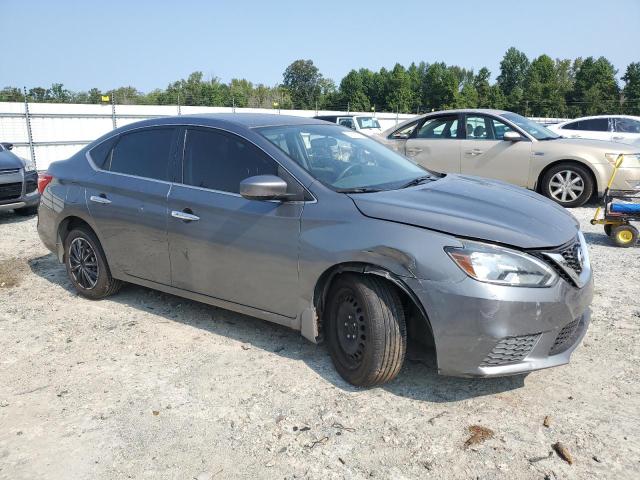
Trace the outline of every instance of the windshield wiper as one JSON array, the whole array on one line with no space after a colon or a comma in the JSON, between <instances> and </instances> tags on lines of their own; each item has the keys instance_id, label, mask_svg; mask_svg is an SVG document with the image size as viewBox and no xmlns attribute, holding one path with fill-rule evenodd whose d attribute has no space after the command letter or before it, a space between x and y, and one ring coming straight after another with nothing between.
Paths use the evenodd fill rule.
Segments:
<instances>
[{"instance_id":1,"label":"windshield wiper","mask_svg":"<svg viewBox=\"0 0 640 480\"><path fill-rule=\"evenodd\" d=\"M337 189L336 191L340 193L370 193L383 191L383 189L368 187L357 187L353 188Z\"/></svg>"},{"instance_id":2,"label":"windshield wiper","mask_svg":"<svg viewBox=\"0 0 640 480\"><path fill-rule=\"evenodd\" d=\"M424 176L418 177L408 182L400 187L398 188L402 189L410 187L419 185L428 181L430 181L434 180L433 176L428 175Z\"/></svg>"}]
</instances>

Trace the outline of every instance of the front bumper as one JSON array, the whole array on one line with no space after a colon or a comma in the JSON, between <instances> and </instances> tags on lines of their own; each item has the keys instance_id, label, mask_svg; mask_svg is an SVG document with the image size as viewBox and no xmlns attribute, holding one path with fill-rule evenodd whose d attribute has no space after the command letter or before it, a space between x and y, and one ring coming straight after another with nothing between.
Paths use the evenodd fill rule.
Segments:
<instances>
[{"instance_id":1,"label":"front bumper","mask_svg":"<svg viewBox=\"0 0 640 480\"><path fill-rule=\"evenodd\" d=\"M37 190L32 192L21 196L21 197L4 202L0 202L0 211L5 211L31 207L33 206L37 206L40 200L40 195Z\"/></svg>"},{"instance_id":2,"label":"front bumper","mask_svg":"<svg viewBox=\"0 0 640 480\"><path fill-rule=\"evenodd\" d=\"M413 279L410 285L423 304L429 318L433 333L439 373L445 375L476 377L499 376L520 374L568 363L571 355L586 333L590 320L589 306L593 296L593 280L591 276L582 288L577 288L560 278L554 286L547 288L510 287L487 284L468 278L456 283L437 282Z\"/></svg>"}]
</instances>

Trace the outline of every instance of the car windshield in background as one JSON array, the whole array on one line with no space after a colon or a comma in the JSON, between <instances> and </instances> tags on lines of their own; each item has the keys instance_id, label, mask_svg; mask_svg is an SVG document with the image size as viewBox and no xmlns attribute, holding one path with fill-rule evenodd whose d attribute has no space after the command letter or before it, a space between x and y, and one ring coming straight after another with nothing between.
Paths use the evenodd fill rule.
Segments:
<instances>
[{"instance_id":1,"label":"car windshield in background","mask_svg":"<svg viewBox=\"0 0 640 480\"><path fill-rule=\"evenodd\" d=\"M322 183L337 191L357 193L361 192L396 189L419 183L424 180L440 178L436 175L415 164L406 158L388 149L377 142L357 132L336 126L328 125L297 125L291 126L265 127L257 129L261 134Z\"/></svg>"},{"instance_id":2,"label":"car windshield in background","mask_svg":"<svg viewBox=\"0 0 640 480\"><path fill-rule=\"evenodd\" d=\"M377 119L372 117L356 117L356 119L361 130L362 129L380 128L380 125Z\"/></svg>"},{"instance_id":3,"label":"car windshield in background","mask_svg":"<svg viewBox=\"0 0 640 480\"><path fill-rule=\"evenodd\" d=\"M526 118L518 114L509 112L500 115L510 121L538 140L547 140L559 138L560 136L540 124Z\"/></svg>"}]
</instances>

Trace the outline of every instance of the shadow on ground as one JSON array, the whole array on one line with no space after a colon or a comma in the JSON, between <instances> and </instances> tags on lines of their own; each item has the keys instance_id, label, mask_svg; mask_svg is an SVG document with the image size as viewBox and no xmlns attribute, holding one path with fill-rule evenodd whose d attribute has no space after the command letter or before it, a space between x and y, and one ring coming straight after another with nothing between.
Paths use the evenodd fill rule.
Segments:
<instances>
[{"instance_id":1,"label":"shadow on ground","mask_svg":"<svg viewBox=\"0 0 640 480\"><path fill-rule=\"evenodd\" d=\"M37 216L37 214L29 215L21 215L17 214L12 211L4 211L0 213L0 224L6 225L11 224L21 223L27 221L28 221Z\"/></svg>"},{"instance_id":2,"label":"shadow on ground","mask_svg":"<svg viewBox=\"0 0 640 480\"><path fill-rule=\"evenodd\" d=\"M167 321L178 322L238 341L275 354L303 362L325 380L346 392L354 392L364 390L346 383L336 372L325 348L307 341L296 331L251 317L139 286L128 284L119 293L107 300L162 317ZM453 402L517 389L524 385L524 376L482 379L469 379L439 376L436 369L435 355L433 351L426 351L418 345L410 344L403 369L395 380L380 387L396 395L423 401L439 403ZM64 266L58 262L53 253L29 260L29 265L33 273L65 289L73 295L78 295L68 280Z\"/></svg>"}]
</instances>

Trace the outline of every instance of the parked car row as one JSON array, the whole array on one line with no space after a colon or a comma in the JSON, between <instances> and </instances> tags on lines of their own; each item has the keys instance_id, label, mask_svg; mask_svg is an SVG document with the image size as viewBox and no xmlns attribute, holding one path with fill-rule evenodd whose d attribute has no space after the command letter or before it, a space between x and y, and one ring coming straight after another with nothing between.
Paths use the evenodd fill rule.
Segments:
<instances>
[{"instance_id":1,"label":"parked car row","mask_svg":"<svg viewBox=\"0 0 640 480\"><path fill-rule=\"evenodd\" d=\"M625 154L625 165L619 169L612 187L619 189L640 189L640 147L618 143L576 138L565 138L535 122L515 113L503 111L470 109L435 112L408 120L382 133L379 138L384 144L409 157L424 167L443 173L459 173L496 179L537 191L565 207L576 207L584 204L595 194L602 195L613 170L613 165L619 154Z\"/></svg>"},{"instance_id":2,"label":"parked car row","mask_svg":"<svg viewBox=\"0 0 640 480\"><path fill-rule=\"evenodd\" d=\"M488 376L515 374L565 364L585 334L589 325L593 283L587 247L577 222L567 210L537 194L507 183L453 173L437 173L408 160L400 151L443 172L482 173L486 164L492 176L533 187L528 178L521 180L513 164L533 158L523 169L539 175L549 164L538 166L536 158L560 156L546 144L581 143L576 140L555 140L554 134L511 113L458 111L418 117L386 134L392 150L350 128L318 120L284 116L241 114L168 117L130 124L108 133L67 160L53 163L41 179L38 231L44 244L64 263L70 280L80 295L96 300L116 293L123 282L131 282L265 319L294 329L313 342L326 341L336 369L350 383L366 386L388 382L398 374L404 361L408 336L419 342L435 345L438 372L447 375ZM590 186L586 170L573 170L581 173L583 191ZM473 165L471 172L460 167L464 161ZM501 155L506 151L523 151L522 155Z\"/></svg>"}]
</instances>

